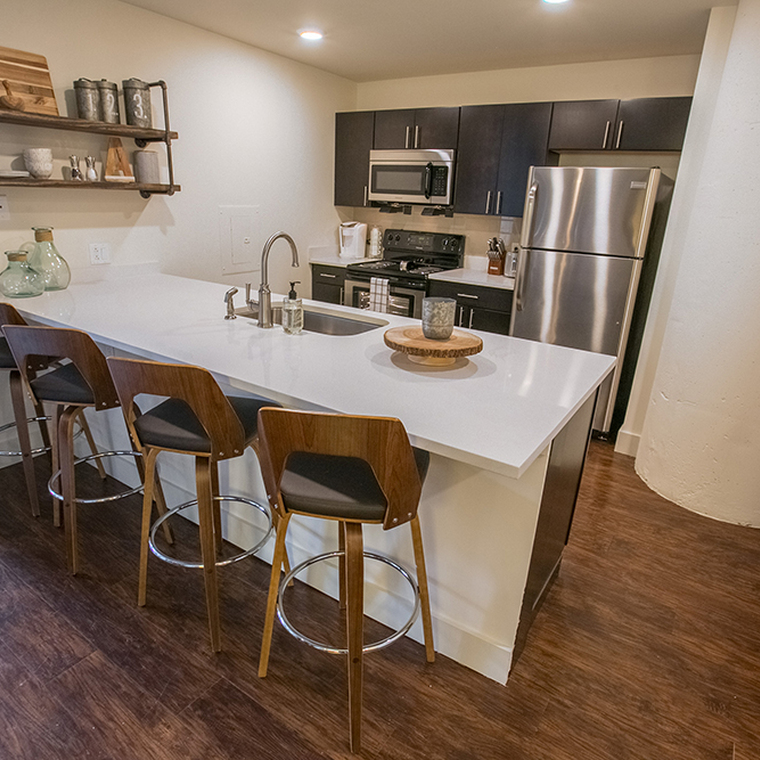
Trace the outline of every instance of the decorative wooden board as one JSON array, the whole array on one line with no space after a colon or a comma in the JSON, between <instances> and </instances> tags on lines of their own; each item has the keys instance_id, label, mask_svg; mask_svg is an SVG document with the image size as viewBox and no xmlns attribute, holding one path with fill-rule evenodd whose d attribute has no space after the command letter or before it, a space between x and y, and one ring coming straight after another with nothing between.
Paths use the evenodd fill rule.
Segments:
<instances>
[{"instance_id":1,"label":"decorative wooden board","mask_svg":"<svg viewBox=\"0 0 760 760\"><path fill-rule=\"evenodd\" d=\"M0 47L0 81L7 80L12 89L13 96L20 98L24 101L24 112L57 116L59 113L46 58L40 55L3 47Z\"/></svg>"},{"instance_id":2,"label":"decorative wooden board","mask_svg":"<svg viewBox=\"0 0 760 760\"><path fill-rule=\"evenodd\" d=\"M433 340L425 338L421 327L415 326L392 328L386 331L384 335L384 342L391 349L407 354L412 361L418 361L428 364L437 364L452 363L458 358L470 356L479 353L483 347L482 341L479 337L455 329L448 340Z\"/></svg>"}]
</instances>

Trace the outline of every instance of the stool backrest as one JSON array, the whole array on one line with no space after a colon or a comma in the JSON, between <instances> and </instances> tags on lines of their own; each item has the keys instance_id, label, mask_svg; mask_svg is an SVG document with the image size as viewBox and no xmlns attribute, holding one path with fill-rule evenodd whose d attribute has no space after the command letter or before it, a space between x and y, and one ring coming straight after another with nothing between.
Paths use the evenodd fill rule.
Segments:
<instances>
[{"instance_id":1,"label":"stool backrest","mask_svg":"<svg viewBox=\"0 0 760 760\"><path fill-rule=\"evenodd\" d=\"M23 317L19 313L15 307L10 304L4 302L0 302L0 326L11 325L25 325L27 324Z\"/></svg>"},{"instance_id":2,"label":"stool backrest","mask_svg":"<svg viewBox=\"0 0 760 760\"><path fill-rule=\"evenodd\" d=\"M355 457L368 461L388 503L383 525L384 529L393 528L412 519L416 516L422 485L408 437L402 422L394 418L315 413L267 407L258 412L259 458L271 506L283 517L286 511L279 490L279 484L289 454L297 452Z\"/></svg>"},{"instance_id":3,"label":"stool backrest","mask_svg":"<svg viewBox=\"0 0 760 760\"><path fill-rule=\"evenodd\" d=\"M5 325L3 330L19 370L28 384L35 377L35 372L45 360L54 360L69 359L75 366L91 389L96 409L114 408L120 404L104 356L91 337L83 331L66 328L43 327L16 325Z\"/></svg>"},{"instance_id":4,"label":"stool backrest","mask_svg":"<svg viewBox=\"0 0 760 760\"><path fill-rule=\"evenodd\" d=\"M209 371L201 367L110 357L107 361L118 393L129 429L135 441L140 442L134 427L134 421L138 415L134 400L140 393L182 400L189 406L206 432L211 442L211 457L218 460L239 456L245 448L244 430L230 403Z\"/></svg>"}]
</instances>

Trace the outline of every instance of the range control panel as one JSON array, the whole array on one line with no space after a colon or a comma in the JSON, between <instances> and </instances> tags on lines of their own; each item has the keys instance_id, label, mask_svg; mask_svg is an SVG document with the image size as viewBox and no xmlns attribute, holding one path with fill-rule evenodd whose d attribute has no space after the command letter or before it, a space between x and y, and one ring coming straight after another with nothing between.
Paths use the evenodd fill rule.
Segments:
<instances>
[{"instance_id":1,"label":"range control panel","mask_svg":"<svg viewBox=\"0 0 760 760\"><path fill-rule=\"evenodd\" d=\"M419 232L405 230L389 229L384 232L383 245L385 249L401 251L426 253L462 255L464 251L465 236L445 233Z\"/></svg>"}]
</instances>

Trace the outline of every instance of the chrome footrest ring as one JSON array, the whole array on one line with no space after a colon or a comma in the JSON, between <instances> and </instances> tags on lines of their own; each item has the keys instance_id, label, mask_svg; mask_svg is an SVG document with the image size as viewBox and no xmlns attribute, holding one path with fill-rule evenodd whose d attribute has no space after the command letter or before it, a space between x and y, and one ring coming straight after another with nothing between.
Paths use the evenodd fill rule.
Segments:
<instances>
[{"instance_id":1,"label":"chrome footrest ring","mask_svg":"<svg viewBox=\"0 0 760 760\"><path fill-rule=\"evenodd\" d=\"M216 502L233 502L246 504L256 509L264 515L267 521L267 528L262 539L249 549L229 558L216 561L216 567L223 567L240 561L258 552L270 538L274 527L271 512L267 507L253 500L238 496L226 495L214 496ZM155 541L157 531L166 520L184 510L198 503L196 499L177 506L163 514L152 524L149 536L149 548L156 557L172 565L192 569L203 569L203 563L180 560L164 553L157 548Z\"/></svg>"},{"instance_id":2,"label":"chrome footrest ring","mask_svg":"<svg viewBox=\"0 0 760 760\"><path fill-rule=\"evenodd\" d=\"M291 570L281 582L278 593L277 606L277 616L280 622L287 631L298 640L320 651L332 654L344 655L348 653L348 649L333 646L311 639L296 629L287 617L284 610L283 599L284 591L293 579L304 569L314 564L331 558L344 556L345 552L338 550L317 555L306 560ZM388 646L404 636L412 626L419 614L421 605L419 587L415 578L410 571L387 556L371 552L364 552L362 556L387 564L401 574L408 583L414 593L414 607L408 620L398 629L387 637L363 646L362 651L365 653L379 650Z\"/></svg>"},{"instance_id":3,"label":"chrome footrest ring","mask_svg":"<svg viewBox=\"0 0 760 760\"><path fill-rule=\"evenodd\" d=\"M0 450L0 456L4 456L8 457L15 456L22 456L23 452L20 451ZM38 416L27 418L27 423L47 421L51 419L49 416ZM0 427L0 434L16 426L16 421L12 421ZM31 451L32 456L45 452L50 451L50 446L33 449Z\"/></svg>"},{"instance_id":4,"label":"chrome footrest ring","mask_svg":"<svg viewBox=\"0 0 760 760\"><path fill-rule=\"evenodd\" d=\"M76 504L96 504L109 502L118 500L142 491L144 487L142 485L126 490L114 495L90 499L79 498L75 498ZM75 466L81 463L98 459L119 456L131 456L135 458L142 457L142 452L131 451L114 451L100 452L83 457L74 461ZM53 498L62 502L63 497L60 493L56 492L54 484L60 479L61 473L60 469L53 474L48 482L48 491Z\"/></svg>"}]
</instances>

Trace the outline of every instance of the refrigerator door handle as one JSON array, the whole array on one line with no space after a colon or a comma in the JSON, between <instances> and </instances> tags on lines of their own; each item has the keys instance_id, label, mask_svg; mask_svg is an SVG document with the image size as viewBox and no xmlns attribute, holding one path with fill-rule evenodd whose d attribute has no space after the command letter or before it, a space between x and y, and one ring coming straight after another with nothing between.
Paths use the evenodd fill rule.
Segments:
<instances>
[{"instance_id":1,"label":"refrigerator door handle","mask_svg":"<svg viewBox=\"0 0 760 760\"><path fill-rule=\"evenodd\" d=\"M516 311L522 311L524 303L523 300L523 291L525 274L529 261L530 250L521 246L518 255L517 268L514 292L514 306Z\"/></svg>"},{"instance_id":2,"label":"refrigerator door handle","mask_svg":"<svg viewBox=\"0 0 760 760\"><path fill-rule=\"evenodd\" d=\"M529 248L532 244L532 234L533 220L538 190L538 183L534 182L531 185L527 195L524 214L521 238L520 244L522 248Z\"/></svg>"}]
</instances>

